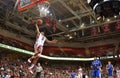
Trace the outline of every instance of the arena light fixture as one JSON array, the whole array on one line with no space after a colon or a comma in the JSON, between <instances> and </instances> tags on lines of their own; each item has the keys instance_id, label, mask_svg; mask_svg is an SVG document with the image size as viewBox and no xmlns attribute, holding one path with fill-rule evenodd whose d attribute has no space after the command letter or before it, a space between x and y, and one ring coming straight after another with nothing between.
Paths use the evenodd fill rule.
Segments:
<instances>
[{"instance_id":1,"label":"arena light fixture","mask_svg":"<svg viewBox=\"0 0 120 78\"><path fill-rule=\"evenodd\" d=\"M93 23L91 24L95 23L94 19L91 23Z\"/></svg>"},{"instance_id":2,"label":"arena light fixture","mask_svg":"<svg viewBox=\"0 0 120 78\"><path fill-rule=\"evenodd\" d=\"M72 39L74 37L70 36L69 39Z\"/></svg>"},{"instance_id":3,"label":"arena light fixture","mask_svg":"<svg viewBox=\"0 0 120 78\"><path fill-rule=\"evenodd\" d=\"M43 58L51 60L60 60L73 61L91 61L95 59L93 58L75 58L61 57L52 57L44 55L41 55L41 58ZM22 53L31 55L35 54L31 51L25 50L18 48L14 47L4 44L0 43L0 47L3 48L11 50ZM100 59L106 59L115 58L112 56L109 56L105 57L100 57ZM114 57L117 58L117 56Z\"/></svg>"},{"instance_id":4,"label":"arena light fixture","mask_svg":"<svg viewBox=\"0 0 120 78\"><path fill-rule=\"evenodd\" d=\"M61 22L63 20L60 19L57 21Z\"/></svg>"},{"instance_id":5,"label":"arena light fixture","mask_svg":"<svg viewBox=\"0 0 120 78\"><path fill-rule=\"evenodd\" d=\"M107 22L111 22L110 21L109 17L108 19L106 19Z\"/></svg>"},{"instance_id":6,"label":"arena light fixture","mask_svg":"<svg viewBox=\"0 0 120 78\"><path fill-rule=\"evenodd\" d=\"M27 54L31 55L35 54L33 52L25 50L18 48L7 45L0 43L0 47L11 50L16 51L18 52Z\"/></svg>"},{"instance_id":7,"label":"arena light fixture","mask_svg":"<svg viewBox=\"0 0 120 78\"><path fill-rule=\"evenodd\" d=\"M80 27L81 29L84 28L85 28L85 24L83 22Z\"/></svg>"},{"instance_id":8,"label":"arena light fixture","mask_svg":"<svg viewBox=\"0 0 120 78\"><path fill-rule=\"evenodd\" d=\"M66 27L68 28L69 26L67 23Z\"/></svg>"},{"instance_id":9,"label":"arena light fixture","mask_svg":"<svg viewBox=\"0 0 120 78\"><path fill-rule=\"evenodd\" d=\"M95 58L74 58L60 57L53 57L42 55L41 54L41 58L43 58L51 60L63 60L76 61L90 61L94 59ZM27 54L31 55L35 54L31 51L29 51L18 48L14 47L4 44L0 43L0 47L11 50L16 51L18 52Z\"/></svg>"},{"instance_id":10,"label":"arena light fixture","mask_svg":"<svg viewBox=\"0 0 120 78\"><path fill-rule=\"evenodd\" d=\"M117 18L116 14L115 16L114 14L114 18Z\"/></svg>"}]
</instances>

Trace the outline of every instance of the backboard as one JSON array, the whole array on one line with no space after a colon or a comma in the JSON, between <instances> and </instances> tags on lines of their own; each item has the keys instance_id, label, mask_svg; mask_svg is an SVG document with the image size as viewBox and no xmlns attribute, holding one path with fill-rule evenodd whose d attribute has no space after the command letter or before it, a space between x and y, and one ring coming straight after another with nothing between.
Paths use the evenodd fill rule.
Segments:
<instances>
[{"instance_id":1,"label":"backboard","mask_svg":"<svg viewBox=\"0 0 120 78\"><path fill-rule=\"evenodd\" d=\"M43 2L48 1L46 0L19 0L18 3L18 11L20 12L33 7Z\"/></svg>"}]
</instances>

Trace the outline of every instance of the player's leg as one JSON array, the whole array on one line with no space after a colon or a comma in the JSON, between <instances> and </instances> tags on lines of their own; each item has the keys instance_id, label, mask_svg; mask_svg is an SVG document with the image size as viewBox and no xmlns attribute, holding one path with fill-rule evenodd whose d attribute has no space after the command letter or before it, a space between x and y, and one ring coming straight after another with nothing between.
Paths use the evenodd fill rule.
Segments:
<instances>
[{"instance_id":1,"label":"player's leg","mask_svg":"<svg viewBox=\"0 0 120 78\"><path fill-rule=\"evenodd\" d=\"M34 66L35 66L39 58L39 57L35 58L34 58L30 67L28 68L30 73L33 74L34 74L32 70Z\"/></svg>"},{"instance_id":2,"label":"player's leg","mask_svg":"<svg viewBox=\"0 0 120 78\"><path fill-rule=\"evenodd\" d=\"M113 78L113 73L114 72L110 71L108 73L108 78Z\"/></svg>"},{"instance_id":3,"label":"player's leg","mask_svg":"<svg viewBox=\"0 0 120 78\"><path fill-rule=\"evenodd\" d=\"M34 50L35 54L27 60L29 61L27 62L31 63L32 59L36 57L35 56L39 53L37 49L38 49L37 45L34 45Z\"/></svg>"},{"instance_id":4,"label":"player's leg","mask_svg":"<svg viewBox=\"0 0 120 78\"><path fill-rule=\"evenodd\" d=\"M43 49L42 45L41 47L40 45L37 49L38 53L37 52L35 56L34 54L34 58L37 58L41 56Z\"/></svg>"},{"instance_id":5,"label":"player's leg","mask_svg":"<svg viewBox=\"0 0 120 78\"><path fill-rule=\"evenodd\" d=\"M92 78L95 78L95 70L92 70Z\"/></svg>"},{"instance_id":6,"label":"player's leg","mask_svg":"<svg viewBox=\"0 0 120 78\"><path fill-rule=\"evenodd\" d=\"M33 64L36 65L38 61L39 57L37 57L33 59Z\"/></svg>"},{"instance_id":7,"label":"player's leg","mask_svg":"<svg viewBox=\"0 0 120 78\"><path fill-rule=\"evenodd\" d=\"M32 63L33 63L35 66L39 58L42 53L43 47L38 47L37 51L38 49L38 53L35 54L37 55L35 55Z\"/></svg>"},{"instance_id":8,"label":"player's leg","mask_svg":"<svg viewBox=\"0 0 120 78\"><path fill-rule=\"evenodd\" d=\"M39 58L39 55L41 55L42 51L43 48L41 47L37 47L36 50L37 48L36 55L35 54L31 65L28 69L29 69L29 72L33 74L32 70L33 68L36 64Z\"/></svg>"},{"instance_id":9,"label":"player's leg","mask_svg":"<svg viewBox=\"0 0 120 78\"><path fill-rule=\"evenodd\" d=\"M101 78L101 74L100 70L96 70L96 78Z\"/></svg>"},{"instance_id":10,"label":"player's leg","mask_svg":"<svg viewBox=\"0 0 120 78\"><path fill-rule=\"evenodd\" d=\"M32 57L28 59L28 62L31 63L33 59L39 57L38 54L42 53L43 47L42 46L38 46L38 48L35 44L34 49L35 53Z\"/></svg>"}]
</instances>

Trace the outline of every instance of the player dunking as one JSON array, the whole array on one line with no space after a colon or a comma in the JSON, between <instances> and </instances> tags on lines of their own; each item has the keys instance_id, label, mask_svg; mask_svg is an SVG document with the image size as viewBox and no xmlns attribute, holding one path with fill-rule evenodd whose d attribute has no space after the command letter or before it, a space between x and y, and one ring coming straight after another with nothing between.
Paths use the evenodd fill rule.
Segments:
<instances>
[{"instance_id":1,"label":"player dunking","mask_svg":"<svg viewBox=\"0 0 120 78\"><path fill-rule=\"evenodd\" d=\"M37 24L36 25L36 29L37 33L36 40L34 47L35 54L30 58L28 60L29 63L31 63L31 66L27 69L29 69L29 72L33 74L32 70L33 68L36 64L42 52L44 43L46 40L47 43L51 43L54 44L58 41L57 40L53 40L51 41L47 39L44 35L44 32L40 32Z\"/></svg>"}]
</instances>

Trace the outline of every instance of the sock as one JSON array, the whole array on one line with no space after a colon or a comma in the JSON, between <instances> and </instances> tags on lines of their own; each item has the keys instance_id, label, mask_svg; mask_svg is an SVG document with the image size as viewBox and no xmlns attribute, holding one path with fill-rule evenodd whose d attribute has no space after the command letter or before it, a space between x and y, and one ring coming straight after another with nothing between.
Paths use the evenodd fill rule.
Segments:
<instances>
[{"instance_id":1,"label":"sock","mask_svg":"<svg viewBox=\"0 0 120 78\"><path fill-rule=\"evenodd\" d=\"M30 67L31 70L35 65L33 63Z\"/></svg>"}]
</instances>

